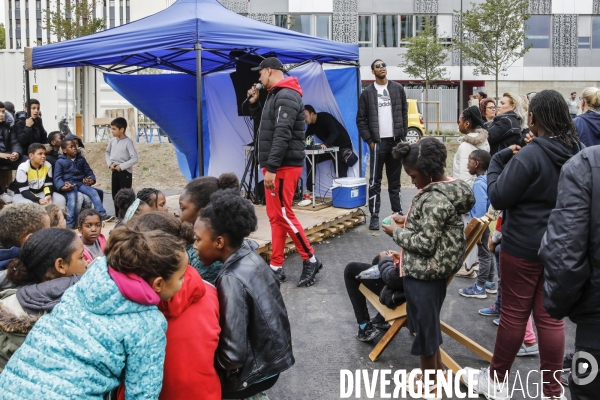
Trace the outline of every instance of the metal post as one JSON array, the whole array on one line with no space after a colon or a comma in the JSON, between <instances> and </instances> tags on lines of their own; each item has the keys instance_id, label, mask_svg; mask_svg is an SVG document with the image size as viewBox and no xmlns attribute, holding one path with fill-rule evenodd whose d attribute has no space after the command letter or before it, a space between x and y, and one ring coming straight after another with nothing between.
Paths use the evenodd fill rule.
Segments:
<instances>
[{"instance_id":1,"label":"metal post","mask_svg":"<svg viewBox=\"0 0 600 400\"><path fill-rule=\"evenodd\" d=\"M30 74L29 76L30 71L26 69L25 70L25 75L26 95L26 99L27 117L28 119L31 115L31 111L29 106L30 96Z\"/></svg>"},{"instance_id":2,"label":"metal post","mask_svg":"<svg viewBox=\"0 0 600 400\"><path fill-rule=\"evenodd\" d=\"M198 150L199 176L204 176L203 144L203 127L202 104L202 63L201 59L202 53L202 48L200 44L196 43L194 47L196 54L196 79L197 101L197 128Z\"/></svg>"},{"instance_id":3,"label":"metal post","mask_svg":"<svg viewBox=\"0 0 600 400\"><path fill-rule=\"evenodd\" d=\"M359 132L358 139L358 148L359 156L358 154L359 162L359 177L362 177L362 148L363 148L360 134ZM361 93L360 67L360 65L357 65L356 69L357 89L357 100L359 100Z\"/></svg>"},{"instance_id":4,"label":"metal post","mask_svg":"<svg viewBox=\"0 0 600 400\"><path fill-rule=\"evenodd\" d=\"M463 66L463 60L462 49L461 47L459 56L460 58L460 73L459 96L459 108L458 112L461 113L464 108L464 97ZM464 36L463 33L463 27L462 23L463 13L463 0L461 0L460 15L460 38L461 46L463 43Z\"/></svg>"}]
</instances>

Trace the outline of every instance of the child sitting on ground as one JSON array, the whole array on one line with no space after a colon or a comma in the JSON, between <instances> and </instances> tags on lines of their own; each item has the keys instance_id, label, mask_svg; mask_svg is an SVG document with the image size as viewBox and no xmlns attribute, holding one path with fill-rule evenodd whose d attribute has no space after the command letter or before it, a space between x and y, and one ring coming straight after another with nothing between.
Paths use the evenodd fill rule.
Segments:
<instances>
[{"instance_id":1,"label":"child sitting on ground","mask_svg":"<svg viewBox=\"0 0 600 400\"><path fill-rule=\"evenodd\" d=\"M106 237L101 233L103 225L100 213L94 209L87 209L82 211L78 218L78 230L84 246L83 255L84 259L89 262L104 255L104 251L106 244Z\"/></svg>"},{"instance_id":2,"label":"child sitting on ground","mask_svg":"<svg viewBox=\"0 0 600 400\"><path fill-rule=\"evenodd\" d=\"M166 333L167 341L162 390L159 398L163 400L194 399L221 400L221 387L214 363L215 352L219 341L219 305L216 288L204 282L196 270L188 264L182 289L169 300L160 302L158 306L169 324ZM159 230L180 237L188 243L193 243L193 228L188 222L182 222L174 216L164 212L152 212L130 221L130 226L141 231ZM124 392L120 387L118 399L124 400Z\"/></svg>"},{"instance_id":3,"label":"child sitting on ground","mask_svg":"<svg viewBox=\"0 0 600 400\"><path fill-rule=\"evenodd\" d=\"M51 164L52 168L54 169L56 161L57 161L59 156L60 156L61 144L64 139L64 135L59 131L54 131L48 134L48 139L50 151L47 150L46 157L47 161Z\"/></svg>"},{"instance_id":4,"label":"child sitting on ground","mask_svg":"<svg viewBox=\"0 0 600 400\"><path fill-rule=\"evenodd\" d=\"M479 264L476 283L466 288L458 290L460 295L466 297L483 299L487 298L487 293L496 294L498 290L494 281L494 263L489 249L487 245L490 233L489 227L485 228L481 240L477 245ZM475 150L470 155L468 161L468 172L477 176L473 186L473 191L475 198L475 205L469 215L470 219L483 217L486 213L490 205L490 201L487 194L487 177L486 173L491 159L489 152L482 150Z\"/></svg>"},{"instance_id":5,"label":"child sitting on ground","mask_svg":"<svg viewBox=\"0 0 600 400\"><path fill-rule=\"evenodd\" d=\"M180 290L187 267L187 257L184 240L161 231L141 231L122 226L113 231L105 250L106 256L94 261L77 284L63 295L61 301L51 313L38 320L23 344L10 359L0 377L0 389L3 400L35 400L51 398L101 398L124 381L126 388L126 398L158 399L163 379L163 366L166 342L165 333L167 324L157 306L160 301L167 301Z\"/></svg>"},{"instance_id":6,"label":"child sitting on ground","mask_svg":"<svg viewBox=\"0 0 600 400\"><path fill-rule=\"evenodd\" d=\"M137 217L153 211L153 208L144 201L137 198L134 190L130 188L122 189L114 196L114 203L118 210L118 221L115 227L127 222L134 217Z\"/></svg>"},{"instance_id":7,"label":"child sitting on ground","mask_svg":"<svg viewBox=\"0 0 600 400\"><path fill-rule=\"evenodd\" d=\"M180 211L180 219L194 225L200 214L203 209L209 205L212 194L219 190L228 189L235 189L239 192L239 181L236 175L232 173L224 173L217 178L208 176L197 178L188 183L180 195L179 199ZM212 264L208 265L203 264L199 259L195 249L190 245L187 249L190 264L198 271L203 279L213 285L222 266L221 262L217 261Z\"/></svg>"},{"instance_id":8,"label":"child sitting on ground","mask_svg":"<svg viewBox=\"0 0 600 400\"><path fill-rule=\"evenodd\" d=\"M421 368L416 375L416 379L423 379L423 373L427 370L437 370L445 373L441 358L440 347L442 340L440 320L440 313L446 294L446 286L448 278L458 271L463 261L466 245L462 214L467 214L475 204L475 200L468 184L461 180L446 177L444 172L446 163L447 151L444 144L433 138L425 138L414 144L400 142L393 151L394 156L401 159L405 171L419 190L413 199L410 210L406 216L395 216L391 225L382 225L383 230L402 248L401 264L408 322L408 326L415 337L411 351L411 355L420 356ZM423 396L433 394L434 388L423 388Z\"/></svg>"},{"instance_id":9,"label":"child sitting on ground","mask_svg":"<svg viewBox=\"0 0 600 400\"><path fill-rule=\"evenodd\" d=\"M224 399L239 399L253 396L268 389L274 385L280 374L294 364L290 326L284 302L279 289L279 281L265 262L243 239L256 229L257 220L253 205L239 195L237 190L229 189L217 191L210 197L210 204L204 208L194 226L194 246L202 263L207 266L218 260L224 264L217 277L216 284L219 299L221 332L215 362L220 374Z\"/></svg>"},{"instance_id":10,"label":"child sitting on ground","mask_svg":"<svg viewBox=\"0 0 600 400\"><path fill-rule=\"evenodd\" d=\"M20 164L17 170L15 180L18 191L13 198L13 204L33 202L43 206L49 204L54 203L64 206L66 203L64 197L54 191L53 176L53 171L51 165L46 160L46 149L44 145L39 143L33 143L28 147L29 160Z\"/></svg>"},{"instance_id":11,"label":"child sitting on ground","mask_svg":"<svg viewBox=\"0 0 600 400\"><path fill-rule=\"evenodd\" d=\"M67 226L72 229L76 227L77 219L77 195L79 192L88 196L91 200L95 209L98 210L103 220L109 221L114 218L109 216L103 206L97 191L91 187L96 182L96 178L85 158L78 153L76 145L74 141L64 139L61 145L63 152L59 157L56 163L56 170L54 176L54 182L57 188L66 195L68 212L67 219Z\"/></svg>"},{"instance_id":12,"label":"child sitting on ground","mask_svg":"<svg viewBox=\"0 0 600 400\"><path fill-rule=\"evenodd\" d=\"M62 206L59 206L55 204L51 204L44 207L50 218L50 227L55 227L65 229L66 227L66 208Z\"/></svg>"},{"instance_id":13,"label":"child sitting on ground","mask_svg":"<svg viewBox=\"0 0 600 400\"><path fill-rule=\"evenodd\" d=\"M20 249L28 237L35 232L50 227L50 219L45 209L41 205L30 203L16 204L5 206L0 212L0 245L0 289L2 285L3 278L2 271L6 270L8 264L15 258L19 256Z\"/></svg>"},{"instance_id":14,"label":"child sitting on ground","mask_svg":"<svg viewBox=\"0 0 600 400\"><path fill-rule=\"evenodd\" d=\"M152 188L144 188L137 192L136 197L143 201L147 204L155 211L162 211L167 212L168 208L166 204L166 198L164 194L160 191L156 189Z\"/></svg>"},{"instance_id":15,"label":"child sitting on ground","mask_svg":"<svg viewBox=\"0 0 600 400\"><path fill-rule=\"evenodd\" d=\"M25 241L19 257L14 259L8 266L6 279L15 287L0 292L0 359L0 373L13 353L21 346L29 332L42 314L50 313L60 301L65 291L76 283L86 271L87 262L82 258L83 244L73 231L59 228L50 228L35 232Z\"/></svg>"}]
</instances>

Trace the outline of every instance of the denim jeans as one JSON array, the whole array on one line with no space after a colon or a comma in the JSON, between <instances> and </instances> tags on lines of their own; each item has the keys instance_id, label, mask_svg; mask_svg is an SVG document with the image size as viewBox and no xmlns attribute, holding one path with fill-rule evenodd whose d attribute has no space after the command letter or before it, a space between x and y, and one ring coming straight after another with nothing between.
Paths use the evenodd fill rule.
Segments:
<instances>
[{"instance_id":1,"label":"denim jeans","mask_svg":"<svg viewBox=\"0 0 600 400\"><path fill-rule=\"evenodd\" d=\"M88 196L92 201L94 207L103 217L107 215L97 191L90 186L81 184L69 191L64 193L67 199L67 207L68 213L66 222L68 227L73 228L77 227L77 219L78 215L77 204L77 196L79 192Z\"/></svg>"}]
</instances>

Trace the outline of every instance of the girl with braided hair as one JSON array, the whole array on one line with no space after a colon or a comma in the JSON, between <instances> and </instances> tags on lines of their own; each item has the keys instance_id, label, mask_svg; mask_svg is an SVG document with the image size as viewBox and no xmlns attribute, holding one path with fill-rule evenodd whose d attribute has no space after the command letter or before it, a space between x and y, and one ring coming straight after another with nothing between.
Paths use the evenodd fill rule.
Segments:
<instances>
[{"instance_id":1,"label":"girl with braided hair","mask_svg":"<svg viewBox=\"0 0 600 400\"><path fill-rule=\"evenodd\" d=\"M493 208L504 211L503 237L500 257L502 285L501 318L491 365L479 371L475 371L473 385L477 392L489 398L502 399L509 398L507 385L495 385L495 379L501 383L509 373L515 358L523 343L527 322L532 313L537 330L544 396L554 399L564 399L560 378L562 370L565 339L564 322L550 317L544 306L544 267L538 255L542 239L545 234L549 217L556 204L558 192L558 181L563 164L582 149L566 102L559 92L552 90L544 90L536 94L529 104L528 121L531 139L525 147L514 145L500 151L493 156L488 171L488 194Z\"/></svg>"},{"instance_id":2,"label":"girl with braided hair","mask_svg":"<svg viewBox=\"0 0 600 400\"><path fill-rule=\"evenodd\" d=\"M166 198L164 194L160 191L154 188L144 188L138 191L136 197L147 204L155 211L162 211L167 212L168 208L166 204Z\"/></svg>"},{"instance_id":3,"label":"girl with braided hair","mask_svg":"<svg viewBox=\"0 0 600 400\"><path fill-rule=\"evenodd\" d=\"M409 329L416 334L410 354L420 357L422 370L416 374L416 379L422 379L424 370L435 370L444 371L439 347L442 343L440 320L440 313L446 294L447 279L457 272L462 265L466 244L462 215L468 213L473 208L475 201L471 188L464 181L444 176L447 153L445 145L434 138L426 138L412 145L402 141L396 146L393 153L395 157L400 158L405 171L419 190L413 199L411 206L406 216L394 215L392 225L382 225L384 231L401 247L399 263L400 274L404 277L403 284L406 298ZM422 395L429 395L436 391L435 387L424 388Z\"/></svg>"}]
</instances>

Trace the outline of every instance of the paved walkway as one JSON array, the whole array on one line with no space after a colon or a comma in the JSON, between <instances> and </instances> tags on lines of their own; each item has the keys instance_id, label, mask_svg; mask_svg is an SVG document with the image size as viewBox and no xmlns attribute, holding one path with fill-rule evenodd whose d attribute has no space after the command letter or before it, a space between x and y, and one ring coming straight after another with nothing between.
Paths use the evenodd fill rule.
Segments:
<instances>
[{"instance_id":1,"label":"paved walkway","mask_svg":"<svg viewBox=\"0 0 600 400\"><path fill-rule=\"evenodd\" d=\"M288 280L281 286L290 319L296 364L289 370L283 373L277 383L268 393L272 400L301 399L327 400L340 398L340 369L356 370L361 369L405 369L409 371L420 366L419 359L409 353L413 338L403 328L377 362L370 362L368 355L374 345L356 341L357 326L352 308L344 286L343 271L346 264L353 261L370 262L381 250L393 248L396 244L382 232L369 231L367 225L361 225L315 246L316 254L324 262L324 267L318 275L316 284L309 288L296 288L301 270L301 260L297 253L292 254L284 265ZM490 296L485 300L464 298L458 294L458 290L474 283L472 279L456 278L450 285L442 312L442 319L493 352L497 328L492 322L493 318L480 316L476 311L493 303L496 298ZM460 365L479 368L485 367L486 363L445 335L443 347ZM530 370L539 371L539 356L516 359L512 373L519 371L525 386L527 374ZM403 189L402 205L406 212L416 189ZM572 348L574 343L575 326L567 320L567 349ZM381 216L391 214L389 199L384 192ZM531 374L529 389L531 395L535 395L535 383L539 384L539 374ZM521 392L514 392L514 399L533 398L538 397L524 397ZM374 398L380 399L378 387ZM362 398L366 398L363 385Z\"/></svg>"}]
</instances>

